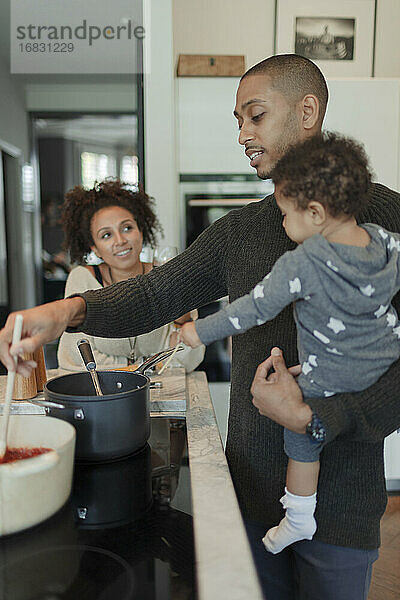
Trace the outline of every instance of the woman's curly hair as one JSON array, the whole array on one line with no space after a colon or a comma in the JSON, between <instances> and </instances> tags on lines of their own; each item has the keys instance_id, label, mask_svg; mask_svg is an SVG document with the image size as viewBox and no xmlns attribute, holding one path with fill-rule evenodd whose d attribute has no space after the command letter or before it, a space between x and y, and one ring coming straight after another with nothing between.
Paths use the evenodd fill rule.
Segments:
<instances>
[{"instance_id":1,"label":"woman's curly hair","mask_svg":"<svg viewBox=\"0 0 400 600\"><path fill-rule=\"evenodd\" d=\"M368 204L372 175L366 154L362 146L350 138L331 132L324 132L290 148L287 152L277 163L271 173L271 177L275 184L280 184L282 194L294 200L298 209L305 210L310 201L318 201L323 205L331 216L346 214L357 217Z\"/></svg>"},{"instance_id":2,"label":"woman's curly hair","mask_svg":"<svg viewBox=\"0 0 400 600\"><path fill-rule=\"evenodd\" d=\"M91 221L95 213L104 207L117 206L125 208L132 214L143 237L144 244L155 246L157 242L157 234L162 234L162 227L153 209L154 199L150 197L140 188L136 191L131 191L126 184L117 179L107 179L101 182L96 182L93 188L88 190L80 186L76 186L65 194L62 215L63 226L65 235L64 244L65 250L69 251L72 262L84 263L85 256L89 253L94 243L91 233Z\"/></svg>"}]
</instances>

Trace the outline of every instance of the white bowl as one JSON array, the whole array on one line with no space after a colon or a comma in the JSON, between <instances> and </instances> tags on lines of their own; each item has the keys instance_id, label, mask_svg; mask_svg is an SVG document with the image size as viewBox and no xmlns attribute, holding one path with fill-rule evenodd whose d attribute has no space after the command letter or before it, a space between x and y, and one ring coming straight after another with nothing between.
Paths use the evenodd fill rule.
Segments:
<instances>
[{"instance_id":1,"label":"white bowl","mask_svg":"<svg viewBox=\"0 0 400 600\"><path fill-rule=\"evenodd\" d=\"M35 457L4 464L0 464L0 536L10 534L33 526L47 519L60 509L68 498L71 491L75 443L75 428L70 424L60 419L39 415L12 415L9 422L8 447L50 447L52 451Z\"/></svg>"}]
</instances>

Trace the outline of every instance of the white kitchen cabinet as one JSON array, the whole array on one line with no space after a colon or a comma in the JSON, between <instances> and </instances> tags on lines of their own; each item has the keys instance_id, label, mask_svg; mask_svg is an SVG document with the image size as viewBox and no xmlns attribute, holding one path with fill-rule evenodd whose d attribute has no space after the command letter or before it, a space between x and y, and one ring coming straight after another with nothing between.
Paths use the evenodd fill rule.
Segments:
<instances>
[{"instance_id":1,"label":"white kitchen cabinet","mask_svg":"<svg viewBox=\"0 0 400 600\"><path fill-rule=\"evenodd\" d=\"M385 439L385 447L384 451L385 461L385 475L387 483L387 489L391 491L400 489L400 434L396 431Z\"/></svg>"},{"instance_id":2,"label":"white kitchen cabinet","mask_svg":"<svg viewBox=\"0 0 400 600\"><path fill-rule=\"evenodd\" d=\"M232 77L188 77L177 79L178 113L177 123L178 127L179 153L179 173L183 174L240 173L255 173L244 153L243 147L238 144L238 129L237 122L233 114L236 92L240 78Z\"/></svg>"},{"instance_id":3,"label":"white kitchen cabinet","mask_svg":"<svg viewBox=\"0 0 400 600\"><path fill-rule=\"evenodd\" d=\"M400 79L357 78L359 79L332 79L328 80L330 96L324 124L324 128L328 130L337 131L350 136L363 143L375 174L374 180L383 184L393 189L400 190L400 163L399 150L400 128Z\"/></svg>"},{"instance_id":4,"label":"white kitchen cabinet","mask_svg":"<svg viewBox=\"0 0 400 600\"><path fill-rule=\"evenodd\" d=\"M238 130L236 120L233 116L236 92L240 78L197 77L177 78L177 117L179 148L179 174L238 173L255 173L244 153L243 147L238 144ZM364 144L375 174L374 180L394 189L400 189L400 79L354 78L328 80L330 96L324 128L352 136Z\"/></svg>"}]
</instances>

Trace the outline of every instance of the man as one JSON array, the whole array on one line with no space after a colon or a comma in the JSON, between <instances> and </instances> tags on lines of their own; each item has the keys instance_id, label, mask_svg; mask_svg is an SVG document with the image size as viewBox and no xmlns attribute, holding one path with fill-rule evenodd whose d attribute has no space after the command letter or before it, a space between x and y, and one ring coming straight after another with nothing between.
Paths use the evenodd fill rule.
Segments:
<instances>
[{"instance_id":1,"label":"man","mask_svg":"<svg viewBox=\"0 0 400 600\"><path fill-rule=\"evenodd\" d=\"M287 370L279 351L258 368L253 386L254 407L250 390L256 367L278 343L290 365L297 363L295 328L289 306L276 319L233 339L232 381L228 436L226 450L232 476L266 598L273 600L314 599L341 600L366 598L373 563L379 543L379 524L386 502L382 455L383 438L400 426L400 401L393 391L400 388L400 362L396 363L382 379L368 390L355 394L339 394L330 398L303 400L296 382ZM77 297L32 309L24 313L24 339L12 352L26 351L60 335L68 325L93 335L108 337L135 335L154 329L188 311L227 294L232 300L250 291L285 251L294 248L282 228L280 212L272 195L227 215L213 224L181 255L147 275ZM235 111L240 131L239 140L259 177L267 178L272 168L289 146L320 132L328 96L324 77L311 61L295 55L279 55L261 62L244 75L238 88ZM279 497L284 485L286 464L281 424L297 432L325 436L328 443L321 456L321 470L316 518L318 527L313 540L299 542L277 555L268 554L260 542L265 531L282 519ZM361 220L377 222L389 230L400 231L400 195L376 183L368 212ZM0 359L11 368L10 346L14 315L0 334ZM267 381L267 373L272 365L277 372ZM19 364L19 372L29 372L29 365Z\"/></svg>"}]
</instances>

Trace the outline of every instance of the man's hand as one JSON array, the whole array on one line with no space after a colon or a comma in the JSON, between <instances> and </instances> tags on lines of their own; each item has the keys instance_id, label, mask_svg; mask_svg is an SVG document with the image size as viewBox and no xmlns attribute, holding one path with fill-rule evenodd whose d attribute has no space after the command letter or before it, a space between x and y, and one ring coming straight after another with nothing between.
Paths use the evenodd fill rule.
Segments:
<instances>
[{"instance_id":1,"label":"man's hand","mask_svg":"<svg viewBox=\"0 0 400 600\"><path fill-rule=\"evenodd\" d=\"M25 353L32 353L42 345L59 337L69 325L74 326L79 325L84 319L86 307L85 301L80 297L75 297L69 299L61 300L42 305L28 310L18 311L18 313L23 315L23 326L21 340L15 347L11 345L15 318L17 313L11 313L8 318L4 327L0 332L0 361L10 370L14 369L13 356L19 356ZM29 376L34 365L31 361L24 361L19 358L17 366L17 372L24 376Z\"/></svg>"},{"instance_id":2,"label":"man's hand","mask_svg":"<svg viewBox=\"0 0 400 600\"><path fill-rule=\"evenodd\" d=\"M302 392L294 378L301 373L301 364L287 369L280 348L273 348L270 357L258 366L251 388L251 392L253 396L253 403L259 411L261 415L266 416L288 429L301 434L306 433L306 425L311 421L312 413L311 409L303 400ZM268 376L271 367L275 371Z\"/></svg>"},{"instance_id":3,"label":"man's hand","mask_svg":"<svg viewBox=\"0 0 400 600\"><path fill-rule=\"evenodd\" d=\"M190 347L195 348L201 345L201 341L197 333L195 326L195 322L193 321L184 324L181 328L179 332L180 340Z\"/></svg>"}]
</instances>

